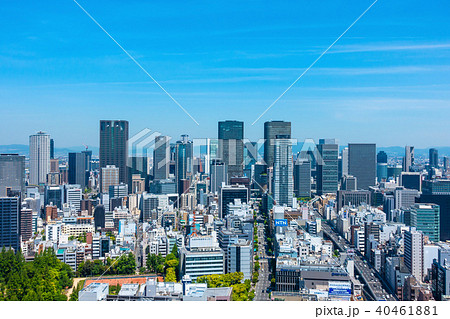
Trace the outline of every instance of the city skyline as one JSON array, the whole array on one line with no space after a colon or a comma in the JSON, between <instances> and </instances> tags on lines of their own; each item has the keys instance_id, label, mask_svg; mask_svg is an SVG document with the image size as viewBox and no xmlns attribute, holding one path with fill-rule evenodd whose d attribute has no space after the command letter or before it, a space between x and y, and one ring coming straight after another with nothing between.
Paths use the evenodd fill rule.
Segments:
<instances>
[{"instance_id":1,"label":"city skyline","mask_svg":"<svg viewBox=\"0 0 450 319\"><path fill-rule=\"evenodd\" d=\"M302 2L290 5L290 11L282 5L250 5L231 2L227 8L214 3L185 5L157 3L150 4L113 2L79 3L174 96L198 122L198 126L177 107L89 18L77 5L69 1L44 9L29 1L30 11L16 15L16 6L5 4L2 8L5 16L12 16L0 22L9 31L0 42L0 55L3 61L1 82L3 87L1 107L5 109L0 144L24 144L29 134L43 129L58 138L60 146L70 147L81 143L98 146L96 134L98 120L106 118L130 120L132 134L147 126L170 136L179 136L186 133L195 138L215 135L216 123L221 120L232 119L246 122L245 134L250 140L261 136L264 121L292 120L292 136L320 138L335 137L342 143L369 141L385 146L413 145L417 147L446 146L450 134L442 130L450 111L448 94L450 61L447 54L450 49L449 27L443 7L434 3L410 2L410 9L405 10L402 4L378 2L278 103L253 126L253 121L324 51L372 2L353 1L344 3L333 1L317 4ZM12 136L7 133L20 125L29 128L16 133ZM427 123L434 123L425 130L420 128ZM24 112L34 115L25 118Z\"/></svg>"}]
</instances>

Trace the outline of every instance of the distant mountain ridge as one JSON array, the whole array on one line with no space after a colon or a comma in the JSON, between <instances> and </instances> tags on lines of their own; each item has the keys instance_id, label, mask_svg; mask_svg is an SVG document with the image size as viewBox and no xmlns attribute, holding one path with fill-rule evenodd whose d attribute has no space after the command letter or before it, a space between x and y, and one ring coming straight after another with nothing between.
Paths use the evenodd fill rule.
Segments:
<instances>
[{"instance_id":1,"label":"distant mountain ridge","mask_svg":"<svg viewBox=\"0 0 450 319\"><path fill-rule=\"evenodd\" d=\"M9 145L0 145L0 152L1 154L10 153L16 153L20 155L28 156L29 154L29 147L28 145L18 144L13 144ZM56 147L55 150L55 156L57 157L62 156L66 156L70 152L77 152L84 151L86 147L80 146L76 147L70 147L60 148ZM99 151L98 147L93 147L89 146L88 150L92 150L93 154L93 155L98 156Z\"/></svg>"},{"instance_id":2,"label":"distant mountain ridge","mask_svg":"<svg viewBox=\"0 0 450 319\"><path fill-rule=\"evenodd\" d=\"M13 144L9 145L0 145L0 154L9 153L16 153L20 155L28 156L29 150L29 146L22 144ZM377 147L377 152L382 151L386 152L388 156L403 156L405 151L404 147L398 146L392 146L388 147ZM75 147L55 148L55 156L66 156L70 152L79 152L85 150L85 147L81 146L77 146ZM438 150L439 156L450 156L450 146L444 146L440 147L433 147ZM416 157L424 156L428 157L429 152L429 148L415 148L414 152ZM88 150L92 150L94 156L98 156L99 152L99 148L94 146L89 146ZM297 153L301 150L303 143L298 144L293 146L293 154ZM263 148L260 148L258 152L263 156ZM348 145L340 145L339 149L341 150Z\"/></svg>"}]
</instances>

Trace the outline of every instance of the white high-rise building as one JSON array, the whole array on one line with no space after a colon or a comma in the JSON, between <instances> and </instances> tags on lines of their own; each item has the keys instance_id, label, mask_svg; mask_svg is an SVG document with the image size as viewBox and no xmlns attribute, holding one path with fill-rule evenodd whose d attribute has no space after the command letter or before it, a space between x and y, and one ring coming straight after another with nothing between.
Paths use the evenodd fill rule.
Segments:
<instances>
[{"instance_id":1,"label":"white high-rise building","mask_svg":"<svg viewBox=\"0 0 450 319\"><path fill-rule=\"evenodd\" d=\"M346 176L349 175L348 170L348 147L347 147L342 150L342 176Z\"/></svg>"},{"instance_id":2,"label":"white high-rise building","mask_svg":"<svg viewBox=\"0 0 450 319\"><path fill-rule=\"evenodd\" d=\"M411 168L414 164L414 146L405 146L405 155L403 159L402 168L403 171L406 172L410 172Z\"/></svg>"},{"instance_id":3,"label":"white high-rise building","mask_svg":"<svg viewBox=\"0 0 450 319\"><path fill-rule=\"evenodd\" d=\"M404 233L404 261L406 266L414 277L420 282L422 281L423 273L424 246L424 240L422 232L418 231L414 228L410 228L410 230Z\"/></svg>"},{"instance_id":4,"label":"white high-rise building","mask_svg":"<svg viewBox=\"0 0 450 319\"><path fill-rule=\"evenodd\" d=\"M30 185L37 185L46 183L47 174L50 172L50 136L44 132L37 132L39 133L29 136L29 146L30 168Z\"/></svg>"},{"instance_id":5,"label":"white high-rise building","mask_svg":"<svg viewBox=\"0 0 450 319\"><path fill-rule=\"evenodd\" d=\"M277 205L292 207L293 189L293 170L292 147L291 139L279 135L274 141L275 146L274 157L274 198Z\"/></svg>"},{"instance_id":6,"label":"white high-rise building","mask_svg":"<svg viewBox=\"0 0 450 319\"><path fill-rule=\"evenodd\" d=\"M81 210L82 190L79 186L80 185L69 185L69 187L66 186L66 200L68 205L69 203L69 207L74 207L76 211L80 211Z\"/></svg>"}]
</instances>

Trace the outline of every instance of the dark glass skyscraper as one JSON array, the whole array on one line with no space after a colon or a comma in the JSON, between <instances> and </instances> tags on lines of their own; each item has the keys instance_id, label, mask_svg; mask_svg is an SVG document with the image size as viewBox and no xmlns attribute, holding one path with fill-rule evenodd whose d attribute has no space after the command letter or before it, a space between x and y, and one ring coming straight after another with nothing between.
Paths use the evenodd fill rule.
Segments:
<instances>
[{"instance_id":1,"label":"dark glass skyscraper","mask_svg":"<svg viewBox=\"0 0 450 319\"><path fill-rule=\"evenodd\" d=\"M19 237L19 233L20 229L19 222L20 201L19 197L0 197L0 250L4 247L8 248L11 247L16 251L20 250Z\"/></svg>"},{"instance_id":2,"label":"dark glass skyscraper","mask_svg":"<svg viewBox=\"0 0 450 319\"><path fill-rule=\"evenodd\" d=\"M50 139L50 159L54 159L54 139Z\"/></svg>"},{"instance_id":3,"label":"dark glass skyscraper","mask_svg":"<svg viewBox=\"0 0 450 319\"><path fill-rule=\"evenodd\" d=\"M170 160L170 147L169 142L170 138L167 136L158 136L155 140L155 144L153 160L153 180L161 180L169 178Z\"/></svg>"},{"instance_id":4,"label":"dark glass skyscraper","mask_svg":"<svg viewBox=\"0 0 450 319\"><path fill-rule=\"evenodd\" d=\"M82 190L84 190L86 186L86 153L69 153L69 157L68 180L69 184L76 184L80 185Z\"/></svg>"},{"instance_id":5,"label":"dark glass skyscraper","mask_svg":"<svg viewBox=\"0 0 450 319\"><path fill-rule=\"evenodd\" d=\"M129 136L129 125L128 121L122 120L113 121L109 120L102 120L100 123L100 147L99 152L100 168L104 168L108 165L115 165L119 170L119 182L126 183L128 182L127 177L128 140Z\"/></svg>"},{"instance_id":6,"label":"dark glass skyscraper","mask_svg":"<svg viewBox=\"0 0 450 319\"><path fill-rule=\"evenodd\" d=\"M338 158L339 148L336 140L332 139L320 139L317 148L320 156L319 160L317 164L317 194L320 195L330 193L336 193L338 189Z\"/></svg>"},{"instance_id":7,"label":"dark glass skyscraper","mask_svg":"<svg viewBox=\"0 0 450 319\"><path fill-rule=\"evenodd\" d=\"M244 160L243 156L244 148L243 140L244 134L244 123L239 121L220 121L218 125L219 152L218 156L227 166L228 174L228 178L235 176L243 176L243 168Z\"/></svg>"},{"instance_id":8,"label":"dark glass skyscraper","mask_svg":"<svg viewBox=\"0 0 450 319\"><path fill-rule=\"evenodd\" d=\"M12 190L17 191L24 192L25 188L25 157L17 154L0 154L0 196L7 196L6 189L9 188Z\"/></svg>"},{"instance_id":9,"label":"dark glass skyscraper","mask_svg":"<svg viewBox=\"0 0 450 319\"><path fill-rule=\"evenodd\" d=\"M376 183L376 144L349 144L349 174L357 178L357 183L358 189L363 189L367 190L370 186L374 186Z\"/></svg>"},{"instance_id":10,"label":"dark glass skyscraper","mask_svg":"<svg viewBox=\"0 0 450 319\"><path fill-rule=\"evenodd\" d=\"M298 158L295 163L294 168L294 192L297 197L311 197L311 164L310 160Z\"/></svg>"},{"instance_id":11,"label":"dark glass skyscraper","mask_svg":"<svg viewBox=\"0 0 450 319\"><path fill-rule=\"evenodd\" d=\"M264 122L264 160L268 168L269 167L273 167L274 163L274 142L277 135L289 136L287 137L291 139L291 122L277 121Z\"/></svg>"},{"instance_id":12,"label":"dark glass skyscraper","mask_svg":"<svg viewBox=\"0 0 450 319\"><path fill-rule=\"evenodd\" d=\"M387 155L384 151L380 151L379 153L378 151L377 158L377 163L387 163L388 158Z\"/></svg>"},{"instance_id":13,"label":"dark glass skyscraper","mask_svg":"<svg viewBox=\"0 0 450 319\"><path fill-rule=\"evenodd\" d=\"M434 148L430 148L432 149L429 149L429 163L430 167L437 168L438 168L439 161L438 158L438 150Z\"/></svg>"},{"instance_id":14,"label":"dark glass skyscraper","mask_svg":"<svg viewBox=\"0 0 450 319\"><path fill-rule=\"evenodd\" d=\"M179 181L183 179L187 179L191 182L192 177L194 168L193 165L193 142L189 140L188 135L182 135L181 140L177 141L175 151L175 171L176 181L177 181L176 185L179 185Z\"/></svg>"}]
</instances>

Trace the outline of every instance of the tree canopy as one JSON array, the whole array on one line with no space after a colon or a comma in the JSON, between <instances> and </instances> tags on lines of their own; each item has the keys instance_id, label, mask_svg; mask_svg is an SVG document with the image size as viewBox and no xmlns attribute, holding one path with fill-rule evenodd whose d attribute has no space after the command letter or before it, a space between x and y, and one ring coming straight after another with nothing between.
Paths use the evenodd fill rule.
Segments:
<instances>
[{"instance_id":1,"label":"tree canopy","mask_svg":"<svg viewBox=\"0 0 450 319\"><path fill-rule=\"evenodd\" d=\"M56 256L53 249L46 249L35 257L34 261L30 262L26 262L21 252L14 253L12 250L7 250L3 249L0 253L0 300L22 300L31 301L35 300L50 301L67 300L67 297L63 294L63 290L71 286L73 281L73 273L71 267L60 261Z\"/></svg>"},{"instance_id":2,"label":"tree canopy","mask_svg":"<svg viewBox=\"0 0 450 319\"><path fill-rule=\"evenodd\" d=\"M131 253L129 253L113 259L107 258L106 264L99 260L90 261L90 260L81 263L78 267L77 272L80 277L98 276L103 274L108 275L128 275L135 274L136 266L135 256Z\"/></svg>"}]
</instances>

